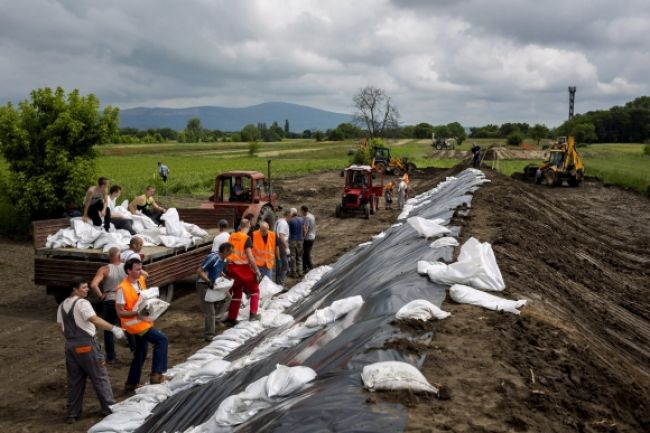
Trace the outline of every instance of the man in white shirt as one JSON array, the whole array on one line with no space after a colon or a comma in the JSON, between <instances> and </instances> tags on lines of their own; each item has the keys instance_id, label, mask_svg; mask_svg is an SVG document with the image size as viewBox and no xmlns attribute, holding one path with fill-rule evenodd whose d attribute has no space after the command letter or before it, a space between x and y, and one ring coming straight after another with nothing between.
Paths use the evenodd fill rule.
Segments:
<instances>
[{"instance_id":1,"label":"man in white shirt","mask_svg":"<svg viewBox=\"0 0 650 433\"><path fill-rule=\"evenodd\" d=\"M101 413L105 416L111 413L110 405L115 404L112 390L102 354L95 338L96 327L113 333L116 338L124 338L123 330L105 321L96 315L91 304L86 299L89 289L88 283L76 276L70 287L70 294L57 309L57 322L65 338L65 349L68 391L68 404L66 416L66 421L71 424L77 421L81 412L85 388L86 377L89 377L94 387L101 406Z\"/></svg>"},{"instance_id":2,"label":"man in white shirt","mask_svg":"<svg viewBox=\"0 0 650 433\"><path fill-rule=\"evenodd\" d=\"M219 234L214 238L212 247L211 252L218 253L220 245L228 241L230 235L228 227L228 221L222 218L218 223L219 230Z\"/></svg>"},{"instance_id":3,"label":"man in white shirt","mask_svg":"<svg viewBox=\"0 0 650 433\"><path fill-rule=\"evenodd\" d=\"M314 267L312 262L311 253L316 236L316 225L315 216L311 213L306 205L302 205L301 210L303 215L304 223L303 257L302 265L304 275Z\"/></svg>"},{"instance_id":4,"label":"man in white shirt","mask_svg":"<svg viewBox=\"0 0 650 433\"><path fill-rule=\"evenodd\" d=\"M289 226L287 220L291 214L291 209L285 209L281 218L278 219L275 226L275 231L277 239L277 245L279 249L279 256L276 267L276 283L282 285L284 284L288 270L288 259L290 251L289 248Z\"/></svg>"}]
</instances>

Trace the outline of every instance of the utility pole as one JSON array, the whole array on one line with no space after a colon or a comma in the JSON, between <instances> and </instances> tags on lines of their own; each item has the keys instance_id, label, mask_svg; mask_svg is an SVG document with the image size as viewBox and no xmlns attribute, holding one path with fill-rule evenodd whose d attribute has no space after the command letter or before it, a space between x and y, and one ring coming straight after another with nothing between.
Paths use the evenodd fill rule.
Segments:
<instances>
[{"instance_id":1,"label":"utility pole","mask_svg":"<svg viewBox=\"0 0 650 433\"><path fill-rule=\"evenodd\" d=\"M574 86L570 86L572 87L568 87L569 95L569 119L572 119L574 116L574 103L575 99L576 87Z\"/></svg>"}]
</instances>

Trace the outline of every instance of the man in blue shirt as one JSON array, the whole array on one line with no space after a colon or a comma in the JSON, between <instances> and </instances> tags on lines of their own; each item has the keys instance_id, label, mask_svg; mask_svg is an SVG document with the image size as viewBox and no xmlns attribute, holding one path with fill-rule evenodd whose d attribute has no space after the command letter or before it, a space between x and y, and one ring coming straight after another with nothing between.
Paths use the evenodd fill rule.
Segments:
<instances>
[{"instance_id":1,"label":"man in blue shirt","mask_svg":"<svg viewBox=\"0 0 650 433\"><path fill-rule=\"evenodd\" d=\"M207 290L211 290L217 278L221 276L224 271L226 257L232 253L232 244L225 242L220 245L218 251L209 253L197 270L196 288L200 306L204 316L204 324L205 328L204 335L206 341L211 341L215 334L215 319L217 310L216 305L219 303L226 305L228 304L227 300L223 300L215 302L206 302L205 298ZM219 308L220 313L222 308Z\"/></svg>"},{"instance_id":2,"label":"man in blue shirt","mask_svg":"<svg viewBox=\"0 0 650 433\"><path fill-rule=\"evenodd\" d=\"M298 216L298 212L296 208L291 208L291 216L288 222L289 228L289 246L290 250L289 269L289 276L293 278L298 278L302 277L302 261L303 251L304 229L304 219Z\"/></svg>"}]
</instances>

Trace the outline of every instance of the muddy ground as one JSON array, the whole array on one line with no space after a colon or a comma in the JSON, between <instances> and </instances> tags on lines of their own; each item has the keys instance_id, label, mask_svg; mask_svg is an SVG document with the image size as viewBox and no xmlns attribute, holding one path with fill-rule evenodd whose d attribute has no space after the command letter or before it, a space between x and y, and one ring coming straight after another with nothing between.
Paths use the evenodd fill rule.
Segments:
<instances>
[{"instance_id":1,"label":"muddy ground","mask_svg":"<svg viewBox=\"0 0 650 433\"><path fill-rule=\"evenodd\" d=\"M650 311L648 297L650 286L650 199L590 181L576 189L539 187L487 172L493 182L477 191L470 216L455 222L463 225L462 238L473 236L492 243L507 286L506 296L531 300L519 317L446 302L442 306L454 315L447 320L423 324L402 324L416 335L433 330L431 343L395 342L406 349L428 354L422 371L432 383L443 386L450 392L446 400L405 393L370 394L369 404L378 399L398 400L410 407L409 431L506 432L512 431L603 432L649 431L650 426L648 390L650 386ZM100 419L94 393L88 387L82 420L71 427L62 422L65 403L65 367L63 359L63 340L54 324L56 305L43 288L32 284L33 252L31 244L0 239L0 293L0 432L82 432ZM398 212L382 210L369 220L351 216L343 223L332 215L341 184L337 173L328 173L277 181L284 206L308 205L316 215L320 234L314 248L315 264L325 264L392 224ZM170 338L170 365L179 362L202 346L202 320L191 284L179 286L172 308L157 324ZM120 346L121 362L108 368L118 400L128 369L129 351ZM412 176L416 193L433 186L449 172L432 170Z\"/></svg>"}]
</instances>

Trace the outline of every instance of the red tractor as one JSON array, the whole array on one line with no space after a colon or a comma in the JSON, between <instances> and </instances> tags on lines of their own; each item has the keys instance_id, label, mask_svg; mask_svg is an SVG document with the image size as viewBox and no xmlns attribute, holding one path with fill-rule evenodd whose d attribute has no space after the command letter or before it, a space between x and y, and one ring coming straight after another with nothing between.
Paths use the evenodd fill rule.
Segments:
<instances>
[{"instance_id":1,"label":"red tractor","mask_svg":"<svg viewBox=\"0 0 650 433\"><path fill-rule=\"evenodd\" d=\"M352 165L340 173L345 181L341 203L337 204L335 213L337 217L341 217L345 214L357 211L361 211L367 219L378 210L379 200L383 193L383 174L366 165Z\"/></svg>"},{"instance_id":2,"label":"red tractor","mask_svg":"<svg viewBox=\"0 0 650 433\"><path fill-rule=\"evenodd\" d=\"M275 222L275 212L278 208L279 200L277 193L271 192L270 175L270 161L269 163L269 175L268 180L262 173L255 171L231 171L218 175L215 180L214 194L208 200L202 204L201 208L231 208L235 210L235 226L245 217L250 219L253 226L257 226L263 221L267 221L273 230Z\"/></svg>"}]
</instances>

